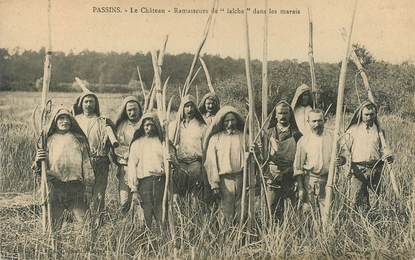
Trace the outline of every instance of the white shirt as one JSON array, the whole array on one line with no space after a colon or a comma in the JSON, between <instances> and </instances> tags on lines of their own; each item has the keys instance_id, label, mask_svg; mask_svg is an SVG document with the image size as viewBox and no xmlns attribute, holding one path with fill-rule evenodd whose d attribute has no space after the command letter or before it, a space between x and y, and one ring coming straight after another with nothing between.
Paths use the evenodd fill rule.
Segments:
<instances>
[{"instance_id":1,"label":"white shirt","mask_svg":"<svg viewBox=\"0 0 415 260\"><path fill-rule=\"evenodd\" d=\"M185 127L184 122L180 122L180 142L178 146L177 153L179 160L182 158L201 157L202 155L202 149L203 139L206 128L206 126L195 119L192 119Z\"/></svg>"},{"instance_id":2,"label":"white shirt","mask_svg":"<svg viewBox=\"0 0 415 260\"><path fill-rule=\"evenodd\" d=\"M164 175L163 151L163 147L161 142L158 137L149 137L143 136L133 142L131 145L127 171L128 177L128 185L133 191L137 191L136 190L138 179L142 179L146 177L153 176L160 176Z\"/></svg>"},{"instance_id":3,"label":"white shirt","mask_svg":"<svg viewBox=\"0 0 415 260\"><path fill-rule=\"evenodd\" d=\"M55 177L63 182L80 180L81 182L83 179L83 160L84 160L81 146L79 142L72 133L69 132L64 134L60 134L56 133L48 138L48 156L49 170L48 174Z\"/></svg>"},{"instance_id":4,"label":"white shirt","mask_svg":"<svg viewBox=\"0 0 415 260\"><path fill-rule=\"evenodd\" d=\"M351 156L352 162L362 162L381 159L382 155L381 144L377 126L374 124L368 128L363 122L358 125L352 125L347 132L349 135L349 145L351 149Z\"/></svg>"},{"instance_id":5,"label":"white shirt","mask_svg":"<svg viewBox=\"0 0 415 260\"><path fill-rule=\"evenodd\" d=\"M119 145L118 147L114 149L115 153L117 157L117 161L120 163L124 163L128 160L130 143L131 143L134 133L139 122L135 123L134 123L128 120L125 120L118 126L116 134Z\"/></svg>"},{"instance_id":6,"label":"white shirt","mask_svg":"<svg viewBox=\"0 0 415 260\"><path fill-rule=\"evenodd\" d=\"M302 136L299 140L297 144L297 149L294 162L294 175L302 175L306 171L310 171L315 174L319 175L323 175L328 174L329 169L330 165L332 142L332 135L325 130L324 130L323 134L319 136L311 132L306 136Z\"/></svg>"},{"instance_id":7,"label":"white shirt","mask_svg":"<svg viewBox=\"0 0 415 260\"><path fill-rule=\"evenodd\" d=\"M219 187L219 175L237 173L242 171L244 166L244 146L243 133L237 131L232 134L228 134L224 131L223 131L211 137L208 145L205 164L209 182L213 188Z\"/></svg>"}]
</instances>

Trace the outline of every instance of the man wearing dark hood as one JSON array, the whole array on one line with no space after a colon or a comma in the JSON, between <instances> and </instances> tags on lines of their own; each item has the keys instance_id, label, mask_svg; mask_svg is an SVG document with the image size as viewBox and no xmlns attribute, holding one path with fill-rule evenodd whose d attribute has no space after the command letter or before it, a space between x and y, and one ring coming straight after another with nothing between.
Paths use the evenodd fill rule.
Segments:
<instances>
[{"instance_id":1,"label":"man wearing dark hood","mask_svg":"<svg viewBox=\"0 0 415 260\"><path fill-rule=\"evenodd\" d=\"M92 196L92 192L95 180L93 169L90 161L88 143L86 138L83 132L67 108L60 107L53 114L47 130L47 150L38 148L33 168L36 174L40 174L40 162L46 159L47 169L47 178L50 190L51 214L53 231L62 227L63 213L65 209L72 211L77 221L83 223L86 212L88 208L85 199Z\"/></svg>"},{"instance_id":2,"label":"man wearing dark hood","mask_svg":"<svg viewBox=\"0 0 415 260\"><path fill-rule=\"evenodd\" d=\"M219 98L217 94L213 92L209 92L204 96L199 104L199 110L203 117L203 118L208 126L213 122L214 117L219 110L220 108L220 102Z\"/></svg>"},{"instance_id":3,"label":"man wearing dark hood","mask_svg":"<svg viewBox=\"0 0 415 260\"><path fill-rule=\"evenodd\" d=\"M133 193L133 201L138 200L138 193L141 201L140 205L143 209L146 225L151 228L153 217L160 228L162 220L162 206L165 182L165 170L163 150L163 133L158 119L156 115L149 113L144 115L139 122L131 143L127 174L128 174L128 185ZM169 161L174 150L169 147L169 155L167 159Z\"/></svg>"},{"instance_id":4,"label":"man wearing dark hood","mask_svg":"<svg viewBox=\"0 0 415 260\"><path fill-rule=\"evenodd\" d=\"M142 109L139 100L134 96L129 96L124 99L115 119L115 126L116 136L119 143L119 146L114 149L115 159L117 166L118 189L120 202L120 210L122 214L126 214L130 208L131 202L131 191L127 183L127 177L126 173L127 169L130 145L135 131L137 129L138 123L142 115Z\"/></svg>"},{"instance_id":5,"label":"man wearing dark hood","mask_svg":"<svg viewBox=\"0 0 415 260\"><path fill-rule=\"evenodd\" d=\"M195 199L196 198L203 199L204 194L205 178L202 164L203 146L203 139L206 128L206 124L202 116L197 108L195 99L190 95L183 98L178 111L177 116L176 124L172 123L169 130L170 138L176 146L178 163L179 163L179 171L175 178L175 190L174 192L182 196L191 193Z\"/></svg>"},{"instance_id":6,"label":"man wearing dark hood","mask_svg":"<svg viewBox=\"0 0 415 260\"><path fill-rule=\"evenodd\" d=\"M82 95L78 97L73 107L73 113L77 122L81 128L89 143L91 160L95 175L95 179L94 194L91 203L91 208L94 213L101 213L105 207L105 193L107 188L109 167L110 161L108 156L111 146L107 133L107 126L112 126L112 122L108 119L100 115L100 110L98 98L95 94L89 91L85 91Z\"/></svg>"},{"instance_id":7,"label":"man wearing dark hood","mask_svg":"<svg viewBox=\"0 0 415 260\"><path fill-rule=\"evenodd\" d=\"M295 121L293 111L288 103L284 100L277 103L268 129L268 138L269 140L268 151L269 159L268 157L267 185L267 189L266 193L268 202L276 221L282 221L284 210L284 199L290 199L292 206L296 205L295 183L295 179L293 175L293 166L296 150L296 143L301 136Z\"/></svg>"},{"instance_id":8,"label":"man wearing dark hood","mask_svg":"<svg viewBox=\"0 0 415 260\"><path fill-rule=\"evenodd\" d=\"M295 94L291 103L291 107L294 111L294 115L298 128L302 134L302 135L306 135L310 132L310 128L308 122L307 123L308 117L308 113L312 110L313 106L311 91L310 87L304 84L303 84L297 88Z\"/></svg>"},{"instance_id":9,"label":"man wearing dark hood","mask_svg":"<svg viewBox=\"0 0 415 260\"><path fill-rule=\"evenodd\" d=\"M365 213L370 209L369 194L368 188L372 190L378 195L381 193L380 184L382 169L385 162L392 163L394 159L384 139L384 133L377 119L377 106L368 100L360 105L355 112L349 125L346 130L346 134L344 135L346 147L351 154L351 195L350 199L356 209Z\"/></svg>"},{"instance_id":10,"label":"man wearing dark hood","mask_svg":"<svg viewBox=\"0 0 415 260\"><path fill-rule=\"evenodd\" d=\"M207 173L209 183L215 195L221 196L221 209L228 225L240 219L243 176L243 170L245 159L245 143L243 131L244 127L244 120L240 114L233 107L225 106L219 110L214 120L207 130L204 142L204 147L207 147L206 158L204 163Z\"/></svg>"}]
</instances>

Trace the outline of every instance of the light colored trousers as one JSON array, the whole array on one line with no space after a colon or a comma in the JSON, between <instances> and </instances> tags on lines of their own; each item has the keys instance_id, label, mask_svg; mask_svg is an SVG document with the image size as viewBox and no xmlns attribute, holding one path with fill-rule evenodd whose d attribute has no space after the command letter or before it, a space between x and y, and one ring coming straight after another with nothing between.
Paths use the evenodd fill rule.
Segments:
<instances>
[{"instance_id":1,"label":"light colored trousers","mask_svg":"<svg viewBox=\"0 0 415 260\"><path fill-rule=\"evenodd\" d=\"M321 217L324 214L326 209L325 204L325 198L326 194L325 189L327 182L328 175L321 176L310 173L304 176L304 186L306 193L306 201L304 205L304 210L314 210L320 214Z\"/></svg>"},{"instance_id":2,"label":"light colored trousers","mask_svg":"<svg viewBox=\"0 0 415 260\"><path fill-rule=\"evenodd\" d=\"M120 210L122 214L126 214L129 210L131 205L132 195L131 190L129 187L127 183L128 182L126 173L127 171L127 166L118 166L117 178L118 180L118 189L120 206Z\"/></svg>"},{"instance_id":3,"label":"light colored trousers","mask_svg":"<svg viewBox=\"0 0 415 260\"><path fill-rule=\"evenodd\" d=\"M243 175L241 171L240 173L220 175L220 184L219 184L221 200L221 209L225 218L225 221L230 224L235 221L239 221L241 212L241 202L243 183Z\"/></svg>"}]
</instances>

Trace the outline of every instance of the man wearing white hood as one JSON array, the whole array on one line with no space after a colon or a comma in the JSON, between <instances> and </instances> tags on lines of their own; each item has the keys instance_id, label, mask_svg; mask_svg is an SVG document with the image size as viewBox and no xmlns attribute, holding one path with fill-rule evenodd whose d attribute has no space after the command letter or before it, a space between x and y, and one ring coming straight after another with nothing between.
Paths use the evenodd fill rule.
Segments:
<instances>
[{"instance_id":1,"label":"man wearing white hood","mask_svg":"<svg viewBox=\"0 0 415 260\"><path fill-rule=\"evenodd\" d=\"M308 114L313 108L313 104L311 92L311 88L303 83L302 85L297 88L295 94L291 103L291 108L293 109L296 123L300 132L304 135L310 134L310 127L307 121L308 119Z\"/></svg>"}]
</instances>

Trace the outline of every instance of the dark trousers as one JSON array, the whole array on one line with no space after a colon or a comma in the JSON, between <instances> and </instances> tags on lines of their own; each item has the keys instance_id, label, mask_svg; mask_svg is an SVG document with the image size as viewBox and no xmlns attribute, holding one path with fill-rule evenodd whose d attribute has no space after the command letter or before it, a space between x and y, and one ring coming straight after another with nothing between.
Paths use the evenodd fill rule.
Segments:
<instances>
[{"instance_id":1,"label":"dark trousers","mask_svg":"<svg viewBox=\"0 0 415 260\"><path fill-rule=\"evenodd\" d=\"M150 176L139 180L138 185L138 190L141 200L141 206L143 210L145 222L148 227L151 227L152 221L154 217L157 224L161 227L162 219L162 205L164 192L165 180L165 176Z\"/></svg>"},{"instance_id":2,"label":"dark trousers","mask_svg":"<svg viewBox=\"0 0 415 260\"><path fill-rule=\"evenodd\" d=\"M287 198L290 201L292 206L295 207L297 203L296 195L294 190L295 188L295 179L291 176L283 176L281 181L275 181L267 187L266 194L267 198L267 202L271 209L271 212L275 222L282 222L285 208L284 202Z\"/></svg>"},{"instance_id":3,"label":"dark trousers","mask_svg":"<svg viewBox=\"0 0 415 260\"><path fill-rule=\"evenodd\" d=\"M62 182L58 180L52 180L50 183L50 195L51 209L52 229L56 231L62 227L63 219L63 214L65 210L71 211L74 215L76 221L80 223L84 223L84 219L87 211L87 205L84 200L84 196L85 186L79 181Z\"/></svg>"},{"instance_id":4,"label":"dark trousers","mask_svg":"<svg viewBox=\"0 0 415 260\"><path fill-rule=\"evenodd\" d=\"M91 203L90 208L95 213L99 213L103 211L105 207L105 197L108 180L109 166L109 161L108 157L95 157L91 160L95 175L95 184L93 188L93 194Z\"/></svg>"},{"instance_id":5,"label":"dark trousers","mask_svg":"<svg viewBox=\"0 0 415 260\"><path fill-rule=\"evenodd\" d=\"M362 162L358 163L352 162L352 171L350 193L350 199L355 209L362 212L366 212L370 209L369 190L370 188L378 197L381 193L380 183L382 171L384 163L382 160L377 162Z\"/></svg>"}]
</instances>

